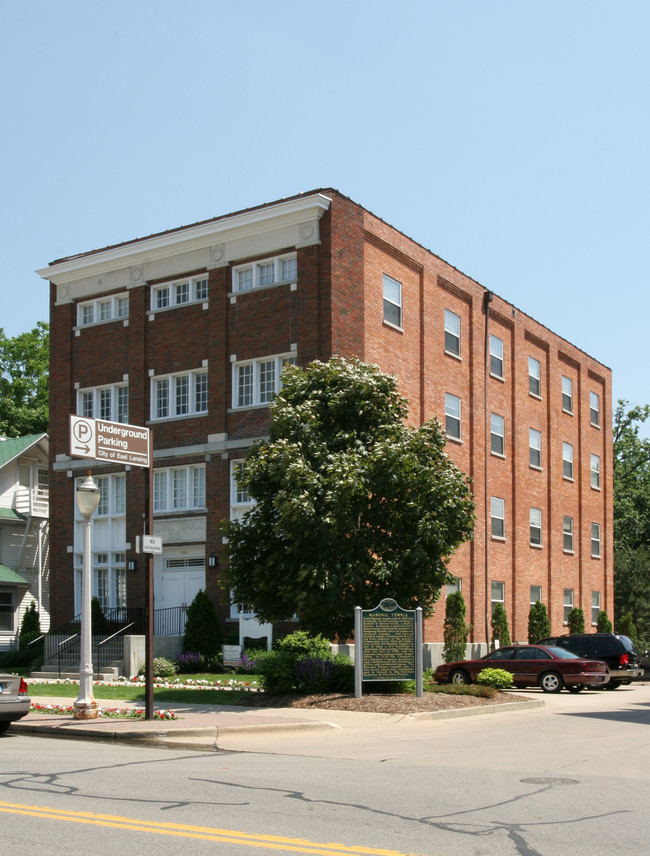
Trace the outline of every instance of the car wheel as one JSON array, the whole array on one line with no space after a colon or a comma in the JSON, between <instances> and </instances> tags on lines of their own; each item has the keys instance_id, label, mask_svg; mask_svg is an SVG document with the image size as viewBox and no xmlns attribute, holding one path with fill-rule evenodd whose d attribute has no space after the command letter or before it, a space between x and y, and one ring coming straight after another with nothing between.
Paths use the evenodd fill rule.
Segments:
<instances>
[{"instance_id":1,"label":"car wheel","mask_svg":"<svg viewBox=\"0 0 650 856\"><path fill-rule=\"evenodd\" d=\"M0 734L4 733L9 727L11 723L11 721L0 721Z\"/></svg>"},{"instance_id":2,"label":"car wheel","mask_svg":"<svg viewBox=\"0 0 650 856\"><path fill-rule=\"evenodd\" d=\"M621 686L622 682L623 681L611 681L611 680L605 685L607 690L614 690Z\"/></svg>"},{"instance_id":3,"label":"car wheel","mask_svg":"<svg viewBox=\"0 0 650 856\"><path fill-rule=\"evenodd\" d=\"M559 693L563 687L563 681L560 675L555 672L546 672L539 678L539 684L543 692L548 693Z\"/></svg>"},{"instance_id":4,"label":"car wheel","mask_svg":"<svg viewBox=\"0 0 650 856\"><path fill-rule=\"evenodd\" d=\"M455 684L466 685L470 683L470 679L469 675L465 670L461 669L457 669L452 671L449 678L450 683Z\"/></svg>"},{"instance_id":5,"label":"car wheel","mask_svg":"<svg viewBox=\"0 0 650 856\"><path fill-rule=\"evenodd\" d=\"M566 687L568 691L572 693L576 693L576 694L580 692L584 689L585 685L581 684L577 684L575 685L567 685Z\"/></svg>"}]
</instances>

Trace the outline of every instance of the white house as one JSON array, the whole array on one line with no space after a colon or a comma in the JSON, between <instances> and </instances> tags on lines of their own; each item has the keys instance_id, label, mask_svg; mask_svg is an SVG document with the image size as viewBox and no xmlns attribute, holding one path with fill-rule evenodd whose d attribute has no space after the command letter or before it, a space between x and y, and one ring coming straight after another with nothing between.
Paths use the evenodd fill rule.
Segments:
<instances>
[{"instance_id":1,"label":"white house","mask_svg":"<svg viewBox=\"0 0 650 856\"><path fill-rule=\"evenodd\" d=\"M48 555L49 533L49 503L48 470L49 438L46 433L14 438L0 437L0 651L16 648L23 614L34 601L39 612L41 631L49 630L49 578Z\"/></svg>"}]
</instances>

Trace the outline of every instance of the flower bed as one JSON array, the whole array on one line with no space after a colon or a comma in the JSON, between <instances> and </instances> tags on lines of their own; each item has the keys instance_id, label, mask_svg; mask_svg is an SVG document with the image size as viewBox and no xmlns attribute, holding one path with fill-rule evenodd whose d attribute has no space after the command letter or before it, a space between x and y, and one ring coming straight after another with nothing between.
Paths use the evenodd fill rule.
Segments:
<instances>
[{"instance_id":1,"label":"flower bed","mask_svg":"<svg viewBox=\"0 0 650 856\"><path fill-rule=\"evenodd\" d=\"M98 708L98 717L103 718L130 719L145 719L145 710L140 708ZM74 712L74 707L49 704L41 704L31 703L30 708L30 713L38 713L52 715L67 715L72 716ZM156 710L153 715L153 719L158 720L177 720L178 718L173 711L165 710Z\"/></svg>"}]
</instances>

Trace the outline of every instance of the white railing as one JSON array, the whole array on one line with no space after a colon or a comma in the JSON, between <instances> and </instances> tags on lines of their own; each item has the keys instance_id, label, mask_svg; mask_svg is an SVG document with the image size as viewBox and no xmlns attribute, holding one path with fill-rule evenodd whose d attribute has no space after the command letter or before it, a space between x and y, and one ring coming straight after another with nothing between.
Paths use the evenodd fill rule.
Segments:
<instances>
[{"instance_id":1,"label":"white railing","mask_svg":"<svg viewBox=\"0 0 650 856\"><path fill-rule=\"evenodd\" d=\"M45 518L49 518L49 491L46 489L38 488L32 489L25 487L18 487L15 492L14 505L16 511L24 516L35 516Z\"/></svg>"}]
</instances>

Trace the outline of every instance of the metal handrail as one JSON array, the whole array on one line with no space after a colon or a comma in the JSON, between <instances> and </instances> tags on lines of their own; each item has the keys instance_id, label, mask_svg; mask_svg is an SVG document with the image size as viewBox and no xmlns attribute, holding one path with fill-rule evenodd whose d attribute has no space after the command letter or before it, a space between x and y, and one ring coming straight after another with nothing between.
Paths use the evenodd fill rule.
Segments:
<instances>
[{"instance_id":1,"label":"metal handrail","mask_svg":"<svg viewBox=\"0 0 650 856\"><path fill-rule=\"evenodd\" d=\"M58 673L60 678L62 672L61 665L61 657L64 652L63 647L72 641L80 637L78 633L75 633L64 640L58 644ZM68 648L72 648L72 645L68 645Z\"/></svg>"}]
</instances>

